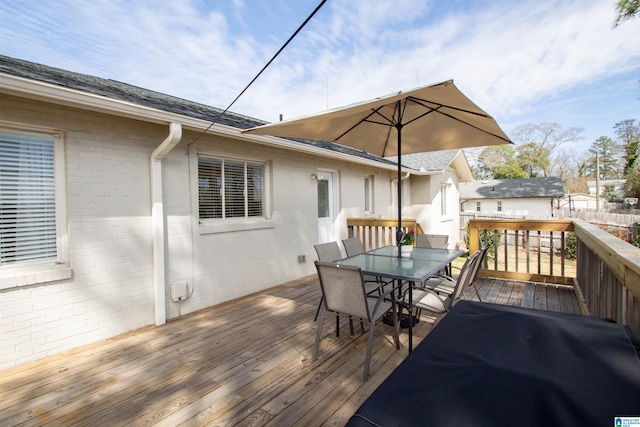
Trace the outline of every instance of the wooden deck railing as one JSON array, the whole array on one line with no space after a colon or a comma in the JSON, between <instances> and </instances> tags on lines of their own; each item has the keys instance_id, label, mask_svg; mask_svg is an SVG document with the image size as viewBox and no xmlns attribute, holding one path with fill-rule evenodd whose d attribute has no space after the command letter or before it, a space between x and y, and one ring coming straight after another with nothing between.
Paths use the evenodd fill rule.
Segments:
<instances>
[{"instance_id":1,"label":"wooden deck railing","mask_svg":"<svg viewBox=\"0 0 640 427\"><path fill-rule=\"evenodd\" d=\"M573 285L574 269L567 270L566 244L567 233L573 231L573 224L571 220L537 220L515 219L477 219L469 221L469 250L472 254L483 244L489 246L488 256L484 266L479 272L479 276L567 285Z\"/></svg>"},{"instance_id":2,"label":"wooden deck railing","mask_svg":"<svg viewBox=\"0 0 640 427\"><path fill-rule=\"evenodd\" d=\"M578 219L574 219L574 228L577 239L577 283L591 314L596 316L610 318L619 323L629 325L636 335L640 337L640 249L610 234L594 225Z\"/></svg>"},{"instance_id":3,"label":"wooden deck railing","mask_svg":"<svg viewBox=\"0 0 640 427\"><path fill-rule=\"evenodd\" d=\"M469 221L469 249L472 253L483 244L489 244L490 249L484 267L479 272L479 276L573 286L583 306L582 311L587 314L614 319L618 323L629 325L636 335L640 337L640 248L635 247L587 222L577 219L556 220L496 219L477 219ZM367 250L395 243L397 219L363 218L349 218L347 222L349 237L359 236ZM403 232L413 230L417 233L422 233L422 227L414 220L405 218L402 222ZM576 253L576 260L568 255Z\"/></svg>"},{"instance_id":4,"label":"wooden deck railing","mask_svg":"<svg viewBox=\"0 0 640 427\"><path fill-rule=\"evenodd\" d=\"M583 306L583 313L612 319L619 323L628 325L640 337L640 248L635 247L597 227L580 219L568 220L487 220L469 220L469 252L476 251L480 244L490 244L488 261L478 275L489 277L568 285L573 285ZM570 260L567 255L571 245L575 245L576 261ZM571 236L571 232L575 233L575 239Z\"/></svg>"},{"instance_id":5,"label":"wooden deck railing","mask_svg":"<svg viewBox=\"0 0 640 427\"><path fill-rule=\"evenodd\" d=\"M383 246L396 244L397 219L387 218L348 218L347 223L348 233L349 237L360 237L366 250L372 250ZM402 231L406 233L413 229L415 233L423 233L422 229L415 219L403 219L401 223Z\"/></svg>"}]
</instances>

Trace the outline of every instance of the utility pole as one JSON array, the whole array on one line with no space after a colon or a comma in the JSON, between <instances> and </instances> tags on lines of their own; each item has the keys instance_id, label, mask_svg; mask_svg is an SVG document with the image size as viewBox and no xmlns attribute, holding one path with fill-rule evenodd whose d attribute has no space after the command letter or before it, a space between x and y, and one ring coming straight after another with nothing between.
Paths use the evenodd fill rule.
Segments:
<instances>
[{"instance_id":1,"label":"utility pole","mask_svg":"<svg viewBox=\"0 0 640 427\"><path fill-rule=\"evenodd\" d=\"M596 212L599 212L600 202L600 169L599 156L599 152L596 152Z\"/></svg>"}]
</instances>

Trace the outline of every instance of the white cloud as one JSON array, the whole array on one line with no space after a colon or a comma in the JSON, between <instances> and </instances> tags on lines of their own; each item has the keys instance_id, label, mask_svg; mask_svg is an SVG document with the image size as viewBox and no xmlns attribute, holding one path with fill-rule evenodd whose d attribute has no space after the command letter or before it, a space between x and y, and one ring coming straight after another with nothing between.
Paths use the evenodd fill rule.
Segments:
<instances>
[{"instance_id":1,"label":"white cloud","mask_svg":"<svg viewBox=\"0 0 640 427\"><path fill-rule=\"evenodd\" d=\"M613 30L615 14L611 2L575 0L551 2L526 1L418 2L411 0L371 1L333 0L326 5L231 110L273 121L282 113L289 118L451 78L470 97L503 123L535 122L544 108L556 106L565 113L554 120L568 127L576 123L563 123L563 118L579 120L576 106L602 99L602 91L622 91L618 77L633 87L640 69L640 20L630 21ZM285 1L255 2L238 1L209 4L197 1L158 3L120 0L86 2L82 0L48 1L0 2L0 40L0 53L124 82L225 108L240 92L317 5L317 0L309 0L293 5ZM606 110L629 111L613 105Z\"/></svg>"}]
</instances>

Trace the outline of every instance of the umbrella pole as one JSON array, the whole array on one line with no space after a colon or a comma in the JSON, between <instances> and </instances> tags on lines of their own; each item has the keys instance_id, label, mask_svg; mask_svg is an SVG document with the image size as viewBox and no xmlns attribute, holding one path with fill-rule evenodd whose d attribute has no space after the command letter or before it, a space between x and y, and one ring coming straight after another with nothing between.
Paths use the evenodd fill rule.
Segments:
<instances>
[{"instance_id":1,"label":"umbrella pole","mask_svg":"<svg viewBox=\"0 0 640 427\"><path fill-rule=\"evenodd\" d=\"M401 250L400 241L403 237L401 213L402 209L402 179L401 162L402 144L401 140L402 128L402 123L396 123L398 148L398 165L397 169L398 187L398 217L397 240L398 258L401 258ZM408 330L408 342L409 352L411 352L413 347L413 341L412 337L413 329L412 291L414 283L408 282L408 323L409 321ZM401 317L397 319L400 321Z\"/></svg>"},{"instance_id":2,"label":"umbrella pole","mask_svg":"<svg viewBox=\"0 0 640 427\"><path fill-rule=\"evenodd\" d=\"M401 215L402 209L402 177L401 164L402 142L401 144L402 125L397 123L396 127L397 131L397 145L398 153L397 176L397 204L398 202L397 211L397 222L396 241L398 254L398 258L401 257L401 249L400 242L403 236Z\"/></svg>"}]
</instances>

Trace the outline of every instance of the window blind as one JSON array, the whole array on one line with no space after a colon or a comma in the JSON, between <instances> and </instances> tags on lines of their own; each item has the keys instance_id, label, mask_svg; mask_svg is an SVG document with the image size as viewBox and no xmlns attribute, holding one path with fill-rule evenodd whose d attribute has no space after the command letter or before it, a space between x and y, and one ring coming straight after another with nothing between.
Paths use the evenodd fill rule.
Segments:
<instances>
[{"instance_id":1,"label":"window blind","mask_svg":"<svg viewBox=\"0 0 640 427\"><path fill-rule=\"evenodd\" d=\"M0 131L0 265L8 265L26 261L52 259L57 258L55 199L54 153L54 141L52 137L4 133Z\"/></svg>"},{"instance_id":2,"label":"window blind","mask_svg":"<svg viewBox=\"0 0 640 427\"><path fill-rule=\"evenodd\" d=\"M205 156L198 156L199 219L210 219L256 217L264 216L264 180L265 168L264 164L235 160L210 158Z\"/></svg>"}]
</instances>

